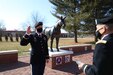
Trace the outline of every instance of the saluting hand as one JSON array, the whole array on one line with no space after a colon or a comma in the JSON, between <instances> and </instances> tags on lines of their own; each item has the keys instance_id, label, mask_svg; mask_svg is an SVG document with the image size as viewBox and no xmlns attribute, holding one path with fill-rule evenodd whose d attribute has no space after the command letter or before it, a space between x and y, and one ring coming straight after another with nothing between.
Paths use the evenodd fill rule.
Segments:
<instances>
[{"instance_id":1,"label":"saluting hand","mask_svg":"<svg viewBox=\"0 0 113 75\"><path fill-rule=\"evenodd\" d=\"M26 33L29 34L31 33L31 29L30 25L27 29Z\"/></svg>"}]
</instances>

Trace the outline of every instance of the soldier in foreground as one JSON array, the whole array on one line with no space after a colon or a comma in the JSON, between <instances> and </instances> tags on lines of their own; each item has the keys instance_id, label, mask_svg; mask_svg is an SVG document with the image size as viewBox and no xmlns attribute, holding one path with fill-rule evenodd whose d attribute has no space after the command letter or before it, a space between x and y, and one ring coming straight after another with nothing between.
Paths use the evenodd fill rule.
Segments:
<instances>
[{"instance_id":1,"label":"soldier in foreground","mask_svg":"<svg viewBox=\"0 0 113 75\"><path fill-rule=\"evenodd\" d=\"M96 44L93 56L93 61L92 65L87 64L80 62L78 63L78 67L83 70L83 72L87 75L113 75L113 17L110 17L102 19L101 18L100 23L99 21L96 27L97 28L96 33L97 38L101 39L100 40L96 42Z\"/></svg>"}]
</instances>

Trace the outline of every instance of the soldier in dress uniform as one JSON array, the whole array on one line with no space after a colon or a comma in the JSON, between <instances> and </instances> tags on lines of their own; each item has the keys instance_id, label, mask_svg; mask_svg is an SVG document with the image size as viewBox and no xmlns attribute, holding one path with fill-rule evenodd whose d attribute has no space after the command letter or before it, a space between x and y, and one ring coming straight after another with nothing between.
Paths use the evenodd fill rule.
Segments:
<instances>
[{"instance_id":1,"label":"soldier in dress uniform","mask_svg":"<svg viewBox=\"0 0 113 75\"><path fill-rule=\"evenodd\" d=\"M93 61L92 65L87 64L80 62L79 63L77 62L78 63L78 67L83 70L83 72L87 75L113 75L113 15L112 17L108 17L103 19L101 19L98 21L96 22L98 23L96 27L97 28L96 33L97 38L101 39L100 40L96 42L96 44L93 56Z\"/></svg>"},{"instance_id":2,"label":"soldier in dress uniform","mask_svg":"<svg viewBox=\"0 0 113 75\"><path fill-rule=\"evenodd\" d=\"M32 69L32 75L43 75L45 67L45 63L49 61L48 45L47 42L47 36L43 34L42 33L43 28L42 27L43 23L41 22L39 22L35 24L36 33L35 31L35 33L31 33L30 26L28 27L26 33L23 37L20 43L22 46L25 46L29 44L30 42L31 48L31 53L30 62Z\"/></svg>"}]
</instances>

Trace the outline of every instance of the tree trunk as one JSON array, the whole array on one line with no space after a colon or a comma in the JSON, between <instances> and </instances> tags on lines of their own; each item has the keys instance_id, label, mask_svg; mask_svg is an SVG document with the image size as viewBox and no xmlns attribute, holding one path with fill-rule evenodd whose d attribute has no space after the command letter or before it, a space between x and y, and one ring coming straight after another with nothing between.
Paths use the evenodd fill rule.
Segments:
<instances>
[{"instance_id":1,"label":"tree trunk","mask_svg":"<svg viewBox=\"0 0 113 75\"><path fill-rule=\"evenodd\" d=\"M0 35L0 41L2 41L2 37Z\"/></svg>"},{"instance_id":2,"label":"tree trunk","mask_svg":"<svg viewBox=\"0 0 113 75\"><path fill-rule=\"evenodd\" d=\"M2 33L0 33L0 41L2 41Z\"/></svg>"},{"instance_id":3,"label":"tree trunk","mask_svg":"<svg viewBox=\"0 0 113 75\"><path fill-rule=\"evenodd\" d=\"M95 19L99 18L98 17L97 14L98 12L96 8L95 7L95 12L94 19L95 31L94 33L95 37L95 42L99 41L98 40L96 36L96 32L95 34L96 30L96 25L97 25L95 21Z\"/></svg>"},{"instance_id":4,"label":"tree trunk","mask_svg":"<svg viewBox=\"0 0 113 75\"><path fill-rule=\"evenodd\" d=\"M95 25L95 30L94 34L95 38L95 42L99 41L98 40L96 36L96 32L95 34L96 30L96 23Z\"/></svg>"},{"instance_id":5,"label":"tree trunk","mask_svg":"<svg viewBox=\"0 0 113 75\"><path fill-rule=\"evenodd\" d=\"M74 39L75 43L78 43L77 36L77 30L74 31L75 38Z\"/></svg>"}]
</instances>

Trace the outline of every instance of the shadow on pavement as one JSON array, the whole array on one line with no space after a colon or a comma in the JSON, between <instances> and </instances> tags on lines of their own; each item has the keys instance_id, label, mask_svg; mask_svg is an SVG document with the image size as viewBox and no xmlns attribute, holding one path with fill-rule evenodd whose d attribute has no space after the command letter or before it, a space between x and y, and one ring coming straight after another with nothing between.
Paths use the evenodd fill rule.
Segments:
<instances>
[{"instance_id":1,"label":"shadow on pavement","mask_svg":"<svg viewBox=\"0 0 113 75\"><path fill-rule=\"evenodd\" d=\"M90 53L94 51L95 50L87 50L89 51L84 51L78 52L73 54L73 56L77 56L78 55Z\"/></svg>"},{"instance_id":2,"label":"shadow on pavement","mask_svg":"<svg viewBox=\"0 0 113 75\"><path fill-rule=\"evenodd\" d=\"M66 63L65 65L54 68L56 70L57 70L70 73L71 74L77 75L81 73L81 72L78 68L78 66L75 61L73 61L67 65Z\"/></svg>"},{"instance_id":3,"label":"shadow on pavement","mask_svg":"<svg viewBox=\"0 0 113 75\"><path fill-rule=\"evenodd\" d=\"M0 72L9 70L16 69L22 67L29 66L31 64L19 61L16 63L8 64L4 64L0 65Z\"/></svg>"}]
</instances>

